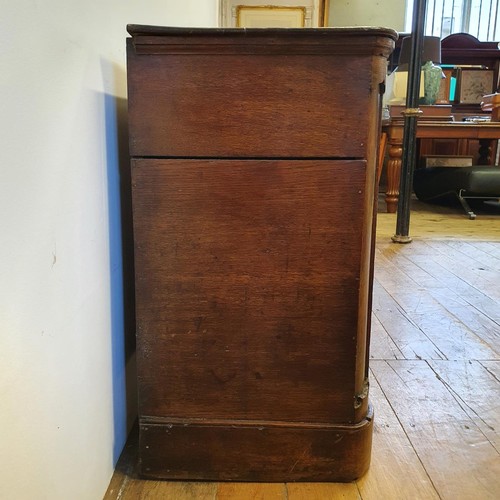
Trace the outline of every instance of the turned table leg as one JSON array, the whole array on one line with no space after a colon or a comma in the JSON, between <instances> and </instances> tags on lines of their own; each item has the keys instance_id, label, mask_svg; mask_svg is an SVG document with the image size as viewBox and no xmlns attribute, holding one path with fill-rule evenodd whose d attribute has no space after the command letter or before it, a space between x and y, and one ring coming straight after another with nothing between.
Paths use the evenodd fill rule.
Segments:
<instances>
[{"instance_id":1,"label":"turned table leg","mask_svg":"<svg viewBox=\"0 0 500 500\"><path fill-rule=\"evenodd\" d=\"M491 155L492 151L491 144L491 139L480 139L479 142L480 145L479 150L479 154L478 165L490 165L492 162Z\"/></svg>"},{"instance_id":2,"label":"turned table leg","mask_svg":"<svg viewBox=\"0 0 500 500\"><path fill-rule=\"evenodd\" d=\"M388 151L389 157L387 165L387 190L385 199L388 213L396 213L399 197L399 189L402 160L402 140L398 139L391 139L390 137Z\"/></svg>"}]
</instances>

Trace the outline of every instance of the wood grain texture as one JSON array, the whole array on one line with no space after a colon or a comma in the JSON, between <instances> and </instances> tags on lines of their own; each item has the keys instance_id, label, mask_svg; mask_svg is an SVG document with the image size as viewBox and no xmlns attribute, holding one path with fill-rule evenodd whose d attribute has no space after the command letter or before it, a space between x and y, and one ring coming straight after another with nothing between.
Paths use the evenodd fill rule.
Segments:
<instances>
[{"instance_id":1,"label":"wood grain texture","mask_svg":"<svg viewBox=\"0 0 500 500\"><path fill-rule=\"evenodd\" d=\"M436 488L444 498L470 498L495 499L498 494L498 479L500 475L500 462L497 451L476 424L472 422L453 396L441 382L426 361L407 361L392 360L372 362L372 370L394 409L412 445L418 454ZM465 473L467 481L462 480Z\"/></svg>"},{"instance_id":2,"label":"wood grain texture","mask_svg":"<svg viewBox=\"0 0 500 500\"><path fill-rule=\"evenodd\" d=\"M490 497L500 490L500 475L495 473L498 461L498 384L500 380L500 360L448 360L431 356L422 360L424 369L414 372L414 363L420 363L413 350L404 350L405 341L417 347L419 340L412 342L413 333L418 335L419 329L410 328L405 338L391 323L391 313L373 321L372 338L372 353L378 361L371 361L372 366L390 360L400 365L383 370L383 377L371 377L370 397L375 407L372 462L368 473L355 483L277 483L236 484L218 483L213 498L223 492L250 498L279 497L285 488L289 498L295 497L316 500L331 498L392 499L425 500L434 498L468 500ZM375 303L379 305L390 298L393 308L400 292L424 289L460 321L471 321L470 313L477 321L474 331L476 343L490 345L491 321L498 321L499 304L453 272L442 267L432 259L436 256L449 253L449 239L435 239L443 222L441 215L416 208L412 213L412 222L419 233L412 244L403 247L389 242L394 227L386 233L387 224L379 225L377 251L386 258L377 260L376 275ZM466 242L480 253L485 252L498 258L500 254L500 235L496 239L491 236L499 220L489 216L489 228L478 219L469 225L460 215L450 214L450 224L455 224L454 241ZM140 480L124 466L119 467L112 483L114 494L106 498L134 499L142 497L129 493L139 482L146 498L167 498L171 482L162 493L155 496L156 482ZM487 476L476 491L477 471L483 470ZM400 279L393 281L394 269L401 269ZM398 305L401 315L410 315L409 311ZM188 495L178 495L175 500L193 499ZM480 444L471 447L469 435ZM382 291L385 298L381 301L377 297ZM461 337L453 337L460 345ZM149 493L147 485L154 485ZM378 214L382 219L389 214Z\"/></svg>"},{"instance_id":3,"label":"wood grain texture","mask_svg":"<svg viewBox=\"0 0 500 500\"><path fill-rule=\"evenodd\" d=\"M391 277L390 271L382 277L382 271L374 282L374 295L373 312L384 327L390 338L403 355L405 359L443 359L445 356L435 344L414 322L405 310L400 306L395 297L380 284L382 281L389 289L391 284L383 279ZM377 265L381 259L377 258Z\"/></svg>"},{"instance_id":4,"label":"wood grain texture","mask_svg":"<svg viewBox=\"0 0 500 500\"><path fill-rule=\"evenodd\" d=\"M385 79L386 60L394 45L395 33L390 30L344 29L314 30L210 30L148 29L131 25L128 30L135 37L128 40L128 76L131 149L132 156L299 157L365 157L369 125L371 101L379 94L379 86ZM376 75L376 84L372 83L372 75Z\"/></svg>"},{"instance_id":5,"label":"wood grain texture","mask_svg":"<svg viewBox=\"0 0 500 500\"><path fill-rule=\"evenodd\" d=\"M269 480L277 477L324 480L352 480L367 469L370 442L367 437L370 426L343 428L347 424L354 424L356 341L359 294L369 292L361 289L360 262L363 247L359 235L365 221L359 208L364 192L365 163L361 161L282 161L135 160L133 166L134 212L138 331L142 474L152 477ZM204 457L198 468L193 457L194 450ZM349 225L342 224L345 212L350 213ZM283 459L284 446L288 448L289 463ZM286 428L291 421L299 423L296 428ZM329 445L320 452L318 446L320 442Z\"/></svg>"},{"instance_id":6,"label":"wood grain texture","mask_svg":"<svg viewBox=\"0 0 500 500\"><path fill-rule=\"evenodd\" d=\"M281 483L249 483L239 482L237 483L220 483L217 492L216 500L287 500L287 489L285 484Z\"/></svg>"},{"instance_id":7,"label":"wood grain texture","mask_svg":"<svg viewBox=\"0 0 500 500\"><path fill-rule=\"evenodd\" d=\"M169 479L351 481L368 469L371 441L372 419L368 398L368 347L374 239L376 153L380 126L381 94L388 56L395 38L392 30L363 28L331 30L216 30L129 26L128 55L129 118L134 224L141 474Z\"/></svg>"},{"instance_id":8,"label":"wood grain texture","mask_svg":"<svg viewBox=\"0 0 500 500\"><path fill-rule=\"evenodd\" d=\"M374 450L371 466L367 474L357 481L360 497L364 500L378 500L382 498L388 500L438 499L439 497L431 481L414 448L408 440L405 431L393 410L390 402L386 398L383 391L375 378L371 377L371 396L377 404L377 416L374 426L373 444Z\"/></svg>"},{"instance_id":9,"label":"wood grain texture","mask_svg":"<svg viewBox=\"0 0 500 500\"><path fill-rule=\"evenodd\" d=\"M215 500L217 496L218 485L215 483L159 481L143 481L135 480L127 483L119 496L113 498L117 500L125 499L144 500Z\"/></svg>"},{"instance_id":10,"label":"wood grain texture","mask_svg":"<svg viewBox=\"0 0 500 500\"><path fill-rule=\"evenodd\" d=\"M306 500L317 499L340 500L361 500L358 489L355 483L348 483L344 484L334 483L303 483L299 484L295 483L289 483L286 485L287 489L287 500Z\"/></svg>"},{"instance_id":11,"label":"wood grain texture","mask_svg":"<svg viewBox=\"0 0 500 500\"><path fill-rule=\"evenodd\" d=\"M143 477L174 479L196 479L242 481L275 481L285 477L288 481L333 481L348 482L360 477L369 467L370 460L373 413L370 409L366 420L356 425L334 425L320 424L316 425L300 424L295 425L245 421L239 422L226 420L216 424L205 422L198 423L180 419L177 423L166 419L140 425L140 472Z\"/></svg>"},{"instance_id":12,"label":"wood grain texture","mask_svg":"<svg viewBox=\"0 0 500 500\"><path fill-rule=\"evenodd\" d=\"M344 56L340 64L326 64L323 58L300 55L287 57L263 55L251 57L251 63L246 55L194 55L187 58L181 55L152 55L144 57L131 54L129 64L136 69L129 74L131 145L131 153L135 156L233 157L364 157L368 131L368 115L365 104L373 92L370 73L358 74L359 62ZM341 102L349 102L350 106L343 106ZM368 56L364 63L371 64Z\"/></svg>"},{"instance_id":13,"label":"wood grain texture","mask_svg":"<svg viewBox=\"0 0 500 500\"><path fill-rule=\"evenodd\" d=\"M476 332L458 318L441 303L433 297L433 288L425 289L418 286L421 269L415 267L417 275L413 281L415 286L412 290L402 291L397 295L396 301L400 309L405 311L405 314L409 319L432 343L445 359L498 359L494 349L478 341ZM402 281L411 278L410 266L405 266L406 272L394 265L388 265L391 278L383 281L386 291L393 294L400 287L398 280ZM403 255L408 251L401 247L398 254ZM460 343L455 342L456 337L460 338ZM441 259L441 257L434 257L434 260ZM390 267L394 268L392 273Z\"/></svg>"},{"instance_id":14,"label":"wood grain texture","mask_svg":"<svg viewBox=\"0 0 500 500\"><path fill-rule=\"evenodd\" d=\"M371 331L372 333L370 345L370 359L404 359L405 357L394 341L390 336L375 314L372 314L372 320Z\"/></svg>"},{"instance_id":15,"label":"wood grain texture","mask_svg":"<svg viewBox=\"0 0 500 500\"><path fill-rule=\"evenodd\" d=\"M354 371L359 293L368 293L366 282L360 291L362 211L358 208L364 192L364 163L359 161L216 161L136 160L133 168L134 212L138 333L138 370L140 382L140 403L142 415L199 418L224 418L305 422L354 423ZM278 407L275 403L284 392L287 396Z\"/></svg>"},{"instance_id":16,"label":"wood grain texture","mask_svg":"<svg viewBox=\"0 0 500 500\"><path fill-rule=\"evenodd\" d=\"M484 366L479 361L468 360L451 362L433 361L429 363L438 378L448 389L462 409L477 426L499 453L500 451L500 435L498 431L500 427L500 403L496 395L500 394L500 381Z\"/></svg>"}]
</instances>

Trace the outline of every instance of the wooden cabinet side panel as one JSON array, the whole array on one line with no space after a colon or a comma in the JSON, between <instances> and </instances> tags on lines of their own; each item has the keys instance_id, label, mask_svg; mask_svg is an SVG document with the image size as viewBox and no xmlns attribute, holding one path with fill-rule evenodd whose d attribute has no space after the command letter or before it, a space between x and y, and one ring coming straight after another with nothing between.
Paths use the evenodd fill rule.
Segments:
<instances>
[{"instance_id":1,"label":"wooden cabinet side panel","mask_svg":"<svg viewBox=\"0 0 500 500\"><path fill-rule=\"evenodd\" d=\"M368 129L368 99L372 90L370 76L365 68L371 65L371 56L353 59L348 56L320 55L204 55L188 54L139 55L129 49L128 62L128 78L131 149L132 156L211 157L282 157L363 158L365 154Z\"/></svg>"},{"instance_id":2,"label":"wooden cabinet side panel","mask_svg":"<svg viewBox=\"0 0 500 500\"><path fill-rule=\"evenodd\" d=\"M139 160L133 161L133 181L140 404L140 415L199 418L269 420L304 422L352 422L354 417L354 376L356 355L362 250L360 234L363 228L366 165L365 161Z\"/></svg>"}]
</instances>

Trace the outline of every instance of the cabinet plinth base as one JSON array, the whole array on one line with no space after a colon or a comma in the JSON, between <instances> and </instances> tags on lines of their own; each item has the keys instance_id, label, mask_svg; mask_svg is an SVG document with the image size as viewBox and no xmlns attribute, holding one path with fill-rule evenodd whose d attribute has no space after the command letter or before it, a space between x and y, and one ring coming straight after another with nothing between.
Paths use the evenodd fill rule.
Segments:
<instances>
[{"instance_id":1,"label":"cabinet plinth base","mask_svg":"<svg viewBox=\"0 0 500 500\"><path fill-rule=\"evenodd\" d=\"M367 416L360 423L353 425L336 425L297 423L225 421L212 422L175 419L142 419L140 426L140 475L145 478L188 480L286 482L293 481L316 481L349 482L363 475L369 467L373 424L373 411L370 405Z\"/></svg>"}]
</instances>

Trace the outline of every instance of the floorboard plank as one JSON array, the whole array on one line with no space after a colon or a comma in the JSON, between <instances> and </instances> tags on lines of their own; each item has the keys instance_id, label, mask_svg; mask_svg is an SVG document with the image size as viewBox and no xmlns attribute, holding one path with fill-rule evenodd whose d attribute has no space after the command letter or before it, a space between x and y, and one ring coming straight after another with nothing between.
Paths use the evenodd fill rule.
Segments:
<instances>
[{"instance_id":1,"label":"floorboard plank","mask_svg":"<svg viewBox=\"0 0 500 500\"><path fill-rule=\"evenodd\" d=\"M479 248L485 252L496 257L496 258L500 259L500 243L495 242L483 241L475 241L474 243L477 248Z\"/></svg>"},{"instance_id":2,"label":"floorboard plank","mask_svg":"<svg viewBox=\"0 0 500 500\"><path fill-rule=\"evenodd\" d=\"M413 282L415 287L424 288L447 288L446 284L436 278L433 274L429 272L425 266L418 266L411 258L415 255L426 261L433 258L429 255L427 246L421 247L420 242L416 242L415 246L408 247L404 247L398 252L392 252L387 251L378 253L376 264L383 269L387 267L387 273L391 274L395 272L399 273L399 280L391 280L392 284L398 288L402 286L407 287Z\"/></svg>"},{"instance_id":3,"label":"floorboard plank","mask_svg":"<svg viewBox=\"0 0 500 500\"><path fill-rule=\"evenodd\" d=\"M495 355L494 359L500 358L500 323L493 320L481 311L472 306L462 297L457 295L450 291L446 292L439 290L429 290L430 295L443 307L479 338Z\"/></svg>"},{"instance_id":4,"label":"floorboard plank","mask_svg":"<svg viewBox=\"0 0 500 500\"><path fill-rule=\"evenodd\" d=\"M372 362L372 371L389 401L441 498L446 499L497 499L500 488L500 457L495 449L461 407L425 361L407 361L392 360Z\"/></svg>"},{"instance_id":5,"label":"floorboard plank","mask_svg":"<svg viewBox=\"0 0 500 500\"><path fill-rule=\"evenodd\" d=\"M426 499L430 500L439 498L429 477L399 422L397 417L389 404L375 378L371 377L370 397L375 408L372 460L369 471L357 483L363 500L405 500Z\"/></svg>"},{"instance_id":6,"label":"floorboard plank","mask_svg":"<svg viewBox=\"0 0 500 500\"><path fill-rule=\"evenodd\" d=\"M496 301L500 301L500 289L498 286L498 271L478 265L473 259L466 258L463 254L459 255L452 248L446 255L437 253L434 257L434 261L470 285ZM437 245L437 242L432 242L433 245Z\"/></svg>"},{"instance_id":7,"label":"floorboard plank","mask_svg":"<svg viewBox=\"0 0 500 500\"><path fill-rule=\"evenodd\" d=\"M480 364L498 381L500 381L500 364L496 361L481 361Z\"/></svg>"},{"instance_id":8,"label":"floorboard plank","mask_svg":"<svg viewBox=\"0 0 500 500\"><path fill-rule=\"evenodd\" d=\"M370 350L370 359L405 359L405 357L384 328L374 313L372 316Z\"/></svg>"},{"instance_id":9,"label":"floorboard plank","mask_svg":"<svg viewBox=\"0 0 500 500\"><path fill-rule=\"evenodd\" d=\"M424 257L424 258L417 254L411 254L406 257L411 259L414 263L424 268L438 280L448 287L448 289L453 290L471 305L494 321L500 324L500 302L486 295L480 290L465 281L452 272L431 259Z\"/></svg>"},{"instance_id":10,"label":"floorboard plank","mask_svg":"<svg viewBox=\"0 0 500 500\"><path fill-rule=\"evenodd\" d=\"M384 327L390 337L406 359L443 359L445 356L440 350L416 324L412 320L404 310L379 282L378 276L374 283L373 304L373 311L375 315Z\"/></svg>"},{"instance_id":11,"label":"floorboard plank","mask_svg":"<svg viewBox=\"0 0 500 500\"><path fill-rule=\"evenodd\" d=\"M500 324L492 320L485 314L474 307L469 307L470 304L453 290L447 287L435 276L431 273L426 264L428 260L422 263L422 261L414 262L410 251L404 255L398 254L393 257L389 263L384 264L388 266L396 267L404 272L408 278L418 284L419 289L424 288L430 295L437 302L462 323L493 351L496 355L500 346ZM500 304L495 305L499 310L498 314L500 315ZM500 272L498 278L500 283Z\"/></svg>"},{"instance_id":12,"label":"floorboard plank","mask_svg":"<svg viewBox=\"0 0 500 500\"><path fill-rule=\"evenodd\" d=\"M500 383L480 362L468 360L470 361L430 361L429 364L441 381L445 383L450 393L454 395L458 403L496 449L500 452L500 435L498 431L500 427ZM500 362L493 362L500 368Z\"/></svg>"},{"instance_id":13,"label":"floorboard plank","mask_svg":"<svg viewBox=\"0 0 500 500\"><path fill-rule=\"evenodd\" d=\"M447 246L459 252L464 255L474 263L477 264L482 265L496 272L500 272L500 259L491 253L483 250L478 242L470 241L452 240L454 241L447 241Z\"/></svg>"},{"instance_id":14,"label":"floorboard plank","mask_svg":"<svg viewBox=\"0 0 500 500\"><path fill-rule=\"evenodd\" d=\"M287 500L361 500L356 483L287 483Z\"/></svg>"},{"instance_id":15,"label":"floorboard plank","mask_svg":"<svg viewBox=\"0 0 500 500\"><path fill-rule=\"evenodd\" d=\"M415 239L456 239L467 240L500 241L500 224L498 224L498 216L491 214L484 214L478 215L477 219L472 221L467 218L460 207L445 207L437 205L423 203L413 198L411 202L410 225L410 235ZM377 218L377 233L378 241L389 240L396 231L396 214L388 214L383 199L385 194L381 193L379 199L379 212Z\"/></svg>"},{"instance_id":16,"label":"floorboard plank","mask_svg":"<svg viewBox=\"0 0 500 500\"><path fill-rule=\"evenodd\" d=\"M469 328L456 317L448 312L427 290L404 291L397 294L397 301L411 319L426 335L448 359L482 359L489 360L498 358L497 354L486 344Z\"/></svg>"},{"instance_id":17,"label":"floorboard plank","mask_svg":"<svg viewBox=\"0 0 500 500\"><path fill-rule=\"evenodd\" d=\"M117 500L215 500L217 492L217 483L199 482L179 482L130 479L126 484Z\"/></svg>"},{"instance_id":18,"label":"floorboard plank","mask_svg":"<svg viewBox=\"0 0 500 500\"><path fill-rule=\"evenodd\" d=\"M219 483L216 499L219 500L277 500L286 499L287 497L286 485L283 483L245 483Z\"/></svg>"}]
</instances>

